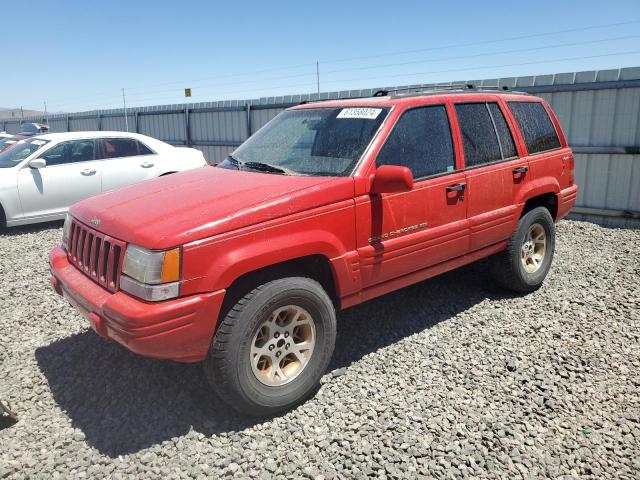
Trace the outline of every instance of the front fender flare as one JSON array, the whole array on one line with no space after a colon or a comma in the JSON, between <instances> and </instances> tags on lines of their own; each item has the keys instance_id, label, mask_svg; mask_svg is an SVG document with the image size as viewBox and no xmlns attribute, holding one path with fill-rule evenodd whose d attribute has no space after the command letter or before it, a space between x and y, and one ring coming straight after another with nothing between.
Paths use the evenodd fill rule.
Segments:
<instances>
[{"instance_id":1,"label":"front fender flare","mask_svg":"<svg viewBox=\"0 0 640 480\"><path fill-rule=\"evenodd\" d=\"M248 273L284 262L318 254L327 259L332 271L336 292L340 296L342 291L352 289L342 281L349 263L345 260L347 249L338 236L327 230L319 228L318 229L295 232L283 231L276 233L272 230L253 233L239 237L235 237L205 245L185 246L185 262L184 269L195 274L183 284L187 292L200 291L214 291L228 288L235 280Z\"/></svg>"}]
</instances>

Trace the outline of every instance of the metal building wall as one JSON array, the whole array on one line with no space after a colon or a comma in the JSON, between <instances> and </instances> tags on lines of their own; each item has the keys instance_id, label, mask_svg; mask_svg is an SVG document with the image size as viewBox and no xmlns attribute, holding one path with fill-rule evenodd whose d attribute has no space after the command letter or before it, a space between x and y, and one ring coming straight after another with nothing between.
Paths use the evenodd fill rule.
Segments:
<instances>
[{"instance_id":1,"label":"metal building wall","mask_svg":"<svg viewBox=\"0 0 640 480\"><path fill-rule=\"evenodd\" d=\"M637 148L640 144L640 88L617 88L587 89L592 85L639 79L640 69L594 71L536 77L532 86L551 85L583 85L587 90L544 93L537 93L549 102L560 121L570 144L576 150L576 182L580 187L577 202L577 206L605 210L635 212L640 212L640 156ZM614 226L625 226L638 225L638 220L611 217L605 217L603 223ZM595 153L577 153L589 151Z\"/></svg>"},{"instance_id":2,"label":"metal building wall","mask_svg":"<svg viewBox=\"0 0 640 480\"><path fill-rule=\"evenodd\" d=\"M487 86L506 86L541 96L549 102L559 118L576 158L576 180L580 189L574 216L596 220L610 226L640 226L640 67L621 69L451 82L455 84L472 83ZM175 145L189 146L200 149L210 163L218 163L251 134L255 132L284 109L306 100L369 96L378 89L366 89L315 94L282 96L257 99L157 106L128 109L126 123L123 109L48 116L51 132L94 130L125 130L128 122L128 129L151 136ZM17 119L0 120L0 129L17 134L21 121ZM427 87L431 84L383 88ZM25 119L25 121L41 121L40 117Z\"/></svg>"}]
</instances>

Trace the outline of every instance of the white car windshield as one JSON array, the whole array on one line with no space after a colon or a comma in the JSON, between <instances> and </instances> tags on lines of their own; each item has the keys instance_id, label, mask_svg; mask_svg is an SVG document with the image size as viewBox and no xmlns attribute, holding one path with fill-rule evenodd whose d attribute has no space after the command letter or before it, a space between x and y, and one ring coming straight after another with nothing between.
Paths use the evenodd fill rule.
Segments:
<instances>
[{"instance_id":1,"label":"white car windshield","mask_svg":"<svg viewBox=\"0 0 640 480\"><path fill-rule=\"evenodd\" d=\"M388 112L388 108L380 107L347 107L343 108L317 108L286 111L280 114L240 146L233 154L218 165L223 168L240 169L295 175L342 176L349 175L373 138Z\"/></svg>"},{"instance_id":2,"label":"white car windshield","mask_svg":"<svg viewBox=\"0 0 640 480\"><path fill-rule=\"evenodd\" d=\"M45 140L30 138L31 139L20 140L11 145L7 146L7 148L0 153L0 168L10 168L15 166L22 161L41 148L49 142Z\"/></svg>"}]
</instances>

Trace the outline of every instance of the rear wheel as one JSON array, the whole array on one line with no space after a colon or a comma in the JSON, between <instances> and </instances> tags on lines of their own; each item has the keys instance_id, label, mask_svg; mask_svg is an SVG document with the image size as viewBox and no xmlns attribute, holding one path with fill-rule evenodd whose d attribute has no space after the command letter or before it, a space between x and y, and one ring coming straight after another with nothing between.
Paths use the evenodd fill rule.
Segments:
<instances>
[{"instance_id":1,"label":"rear wheel","mask_svg":"<svg viewBox=\"0 0 640 480\"><path fill-rule=\"evenodd\" d=\"M543 207L536 207L521 217L516 230L509 242L506 250L492 257L491 273L496 282L505 288L522 293L526 293L539 289L547 275L551 265L555 248L555 225L549 211Z\"/></svg>"},{"instance_id":2,"label":"rear wheel","mask_svg":"<svg viewBox=\"0 0 640 480\"><path fill-rule=\"evenodd\" d=\"M6 218L5 213L3 209L2 205L0 205L0 232L3 232L6 228Z\"/></svg>"},{"instance_id":3,"label":"rear wheel","mask_svg":"<svg viewBox=\"0 0 640 480\"><path fill-rule=\"evenodd\" d=\"M334 347L336 331L335 310L329 297L317 281L302 277L291 277L271 281L256 288L239 300L221 322L212 342L208 357L204 363L205 374L211 385L220 398L236 410L249 415L269 415L289 408L307 398L313 391L329 363Z\"/></svg>"}]
</instances>

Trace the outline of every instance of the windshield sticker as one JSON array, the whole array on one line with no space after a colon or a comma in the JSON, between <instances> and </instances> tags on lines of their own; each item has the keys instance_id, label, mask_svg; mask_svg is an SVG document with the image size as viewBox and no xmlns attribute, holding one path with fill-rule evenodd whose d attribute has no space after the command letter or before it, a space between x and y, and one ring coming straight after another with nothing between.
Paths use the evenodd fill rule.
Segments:
<instances>
[{"instance_id":1,"label":"windshield sticker","mask_svg":"<svg viewBox=\"0 0 640 480\"><path fill-rule=\"evenodd\" d=\"M35 145L40 146L44 145L47 142L40 140L33 140L31 143Z\"/></svg>"},{"instance_id":2,"label":"windshield sticker","mask_svg":"<svg viewBox=\"0 0 640 480\"><path fill-rule=\"evenodd\" d=\"M383 109L377 108L366 108L361 107L357 108L348 108L342 109L336 118L341 119L345 118L356 119L376 119L382 110Z\"/></svg>"}]
</instances>

